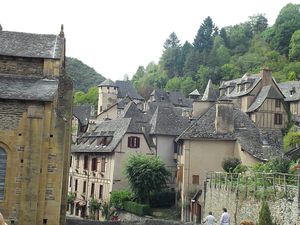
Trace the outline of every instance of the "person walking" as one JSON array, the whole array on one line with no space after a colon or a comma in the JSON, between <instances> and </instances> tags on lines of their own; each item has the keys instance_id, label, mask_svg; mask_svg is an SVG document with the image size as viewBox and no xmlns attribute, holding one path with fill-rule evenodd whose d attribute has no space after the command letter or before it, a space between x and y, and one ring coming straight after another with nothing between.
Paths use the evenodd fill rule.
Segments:
<instances>
[{"instance_id":1,"label":"person walking","mask_svg":"<svg viewBox=\"0 0 300 225\"><path fill-rule=\"evenodd\" d=\"M226 208L223 208L223 212L220 219L220 225L230 225L230 217L229 213L228 213Z\"/></svg>"},{"instance_id":2,"label":"person walking","mask_svg":"<svg viewBox=\"0 0 300 225\"><path fill-rule=\"evenodd\" d=\"M216 223L217 221L214 216L213 216L211 211L210 211L208 216L203 220L203 223L205 223L206 221L207 225L214 225L215 221Z\"/></svg>"},{"instance_id":3,"label":"person walking","mask_svg":"<svg viewBox=\"0 0 300 225\"><path fill-rule=\"evenodd\" d=\"M4 219L2 215L0 211L0 225L7 225L4 220Z\"/></svg>"}]
</instances>

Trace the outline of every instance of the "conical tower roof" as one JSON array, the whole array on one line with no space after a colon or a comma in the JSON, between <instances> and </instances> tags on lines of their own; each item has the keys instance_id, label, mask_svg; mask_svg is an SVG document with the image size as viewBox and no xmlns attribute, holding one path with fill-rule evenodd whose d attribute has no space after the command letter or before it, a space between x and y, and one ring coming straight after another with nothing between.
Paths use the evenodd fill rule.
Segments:
<instances>
[{"instance_id":1,"label":"conical tower roof","mask_svg":"<svg viewBox=\"0 0 300 225\"><path fill-rule=\"evenodd\" d=\"M105 80L97 86L100 87L107 86L110 87L117 87L117 86L112 80L108 79Z\"/></svg>"},{"instance_id":2,"label":"conical tower roof","mask_svg":"<svg viewBox=\"0 0 300 225\"><path fill-rule=\"evenodd\" d=\"M197 89L196 89L190 93L189 96L200 96L201 95Z\"/></svg>"},{"instance_id":3,"label":"conical tower roof","mask_svg":"<svg viewBox=\"0 0 300 225\"><path fill-rule=\"evenodd\" d=\"M207 85L205 91L201 100L204 101L215 101L217 100L217 96L213 88L211 80L209 80Z\"/></svg>"}]
</instances>

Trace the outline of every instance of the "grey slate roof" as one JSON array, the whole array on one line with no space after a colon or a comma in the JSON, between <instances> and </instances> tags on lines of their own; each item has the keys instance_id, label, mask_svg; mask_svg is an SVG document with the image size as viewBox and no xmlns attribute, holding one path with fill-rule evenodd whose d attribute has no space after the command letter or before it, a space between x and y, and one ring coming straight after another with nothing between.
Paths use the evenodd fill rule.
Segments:
<instances>
[{"instance_id":1,"label":"grey slate roof","mask_svg":"<svg viewBox=\"0 0 300 225\"><path fill-rule=\"evenodd\" d=\"M58 86L58 80L43 79L36 77L18 75L0 74L0 98L5 99L25 100L40 101L53 101L54 97L57 92Z\"/></svg>"},{"instance_id":2,"label":"grey slate roof","mask_svg":"<svg viewBox=\"0 0 300 225\"><path fill-rule=\"evenodd\" d=\"M181 92L169 92L169 98L172 104L175 106L183 107L187 107L191 108L192 106L192 100L187 98L185 98L184 94Z\"/></svg>"},{"instance_id":3,"label":"grey slate roof","mask_svg":"<svg viewBox=\"0 0 300 225\"><path fill-rule=\"evenodd\" d=\"M117 118L119 119L104 121L97 125L93 132L89 134L87 133L79 139L79 144L71 146L71 152L73 153L86 152L93 152L97 153L106 152L112 152L118 145L124 135L127 131L131 120L130 118ZM100 137L112 137L112 139L110 143L106 146L97 146L97 142L96 139Z\"/></svg>"},{"instance_id":4,"label":"grey slate roof","mask_svg":"<svg viewBox=\"0 0 300 225\"><path fill-rule=\"evenodd\" d=\"M230 133L217 133L215 127L216 104L207 110L208 111L201 116L188 128L177 138L177 140L184 139L192 139L199 140L203 139L222 140L235 140L239 142L243 150L247 152L251 155L261 160L265 160L270 158L271 156L280 154L282 148L272 141L268 135L262 135L261 132L255 125L248 116L237 108L233 108L234 132ZM267 149L263 147L262 142L264 140L268 140L269 146Z\"/></svg>"},{"instance_id":5,"label":"grey slate roof","mask_svg":"<svg viewBox=\"0 0 300 225\"><path fill-rule=\"evenodd\" d=\"M155 113L154 113L150 122L151 126L151 129L150 134L160 135L164 135L177 136L190 125L188 119L184 117L177 115L173 106L158 106L156 109Z\"/></svg>"},{"instance_id":6,"label":"grey slate roof","mask_svg":"<svg viewBox=\"0 0 300 225\"><path fill-rule=\"evenodd\" d=\"M286 81L288 82L279 83L278 85L281 90L283 93L285 97L285 101L296 101L300 100L300 81Z\"/></svg>"},{"instance_id":7,"label":"grey slate roof","mask_svg":"<svg viewBox=\"0 0 300 225\"><path fill-rule=\"evenodd\" d=\"M186 107L191 108L192 106L192 100L190 99L185 98L185 97L183 94L183 93L175 91L171 92L167 92L163 90L159 89L155 89L151 94L151 95L154 99L155 102L167 102L171 103L175 106L182 107Z\"/></svg>"},{"instance_id":8,"label":"grey slate roof","mask_svg":"<svg viewBox=\"0 0 300 225\"><path fill-rule=\"evenodd\" d=\"M63 53L64 39L59 36L55 35L41 34L37 34L17 32L5 31L0 31L0 55L13 56L23 57L44 58L52 58L57 59L61 58Z\"/></svg>"},{"instance_id":9,"label":"grey slate roof","mask_svg":"<svg viewBox=\"0 0 300 225\"><path fill-rule=\"evenodd\" d=\"M128 96L133 99L142 100L144 100L144 98L139 94L130 81L118 81L118 79L115 83L118 88L118 98L126 98L124 97Z\"/></svg>"},{"instance_id":10,"label":"grey slate roof","mask_svg":"<svg viewBox=\"0 0 300 225\"><path fill-rule=\"evenodd\" d=\"M297 148L292 149L285 153L285 157L286 156L291 159L294 160L296 160L300 158L300 147L295 147Z\"/></svg>"},{"instance_id":11,"label":"grey slate roof","mask_svg":"<svg viewBox=\"0 0 300 225\"><path fill-rule=\"evenodd\" d=\"M211 80L209 80L207 85L205 91L201 100L204 101L215 101L217 100L217 96L213 88Z\"/></svg>"},{"instance_id":12,"label":"grey slate roof","mask_svg":"<svg viewBox=\"0 0 300 225\"><path fill-rule=\"evenodd\" d=\"M261 79L260 75L258 74L249 75L251 74L246 74L241 78L222 82L220 88L232 87L234 89L229 93L230 94L226 93L226 96L231 97L237 97L245 95L249 93L254 89ZM250 85L248 88L243 91L239 91L238 88L238 84L246 84L244 83L249 83Z\"/></svg>"},{"instance_id":13,"label":"grey slate roof","mask_svg":"<svg viewBox=\"0 0 300 225\"><path fill-rule=\"evenodd\" d=\"M98 85L98 87L105 87L103 86L112 87L117 87L117 86L112 80L108 79L105 80Z\"/></svg>"},{"instance_id":14,"label":"grey slate roof","mask_svg":"<svg viewBox=\"0 0 300 225\"><path fill-rule=\"evenodd\" d=\"M149 123L150 119L150 115L148 114L143 113L140 109L139 110L134 102L129 102L131 103L127 104L125 108L123 113L122 113L121 117L126 118L131 118L132 120L129 126L128 131L128 132L135 133L144 133L145 129L150 127Z\"/></svg>"},{"instance_id":15,"label":"grey slate roof","mask_svg":"<svg viewBox=\"0 0 300 225\"><path fill-rule=\"evenodd\" d=\"M250 112L254 111L260 107L267 98L276 99L283 99L283 96L277 92L273 86L272 85L268 85L263 87L262 88L256 98L252 104L248 109L247 111Z\"/></svg>"},{"instance_id":16,"label":"grey slate roof","mask_svg":"<svg viewBox=\"0 0 300 225\"><path fill-rule=\"evenodd\" d=\"M91 105L85 104L87 105L83 105L73 106L73 115L80 121L81 125L88 125L91 114Z\"/></svg>"}]
</instances>

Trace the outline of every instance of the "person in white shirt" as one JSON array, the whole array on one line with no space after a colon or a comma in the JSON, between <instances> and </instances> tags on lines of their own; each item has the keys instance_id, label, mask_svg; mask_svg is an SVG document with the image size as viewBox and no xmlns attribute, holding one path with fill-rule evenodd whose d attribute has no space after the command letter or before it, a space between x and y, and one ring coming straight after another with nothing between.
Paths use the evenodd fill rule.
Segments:
<instances>
[{"instance_id":1,"label":"person in white shirt","mask_svg":"<svg viewBox=\"0 0 300 225\"><path fill-rule=\"evenodd\" d=\"M209 212L209 214L203 221L204 224L206 221L207 225L214 225L215 222L217 222L215 218L212 214L212 212Z\"/></svg>"},{"instance_id":2,"label":"person in white shirt","mask_svg":"<svg viewBox=\"0 0 300 225\"><path fill-rule=\"evenodd\" d=\"M228 213L226 208L223 208L223 212L220 219L220 225L230 225L230 217Z\"/></svg>"},{"instance_id":3,"label":"person in white shirt","mask_svg":"<svg viewBox=\"0 0 300 225\"><path fill-rule=\"evenodd\" d=\"M2 215L0 211L0 225L7 225L4 220L4 219Z\"/></svg>"}]
</instances>

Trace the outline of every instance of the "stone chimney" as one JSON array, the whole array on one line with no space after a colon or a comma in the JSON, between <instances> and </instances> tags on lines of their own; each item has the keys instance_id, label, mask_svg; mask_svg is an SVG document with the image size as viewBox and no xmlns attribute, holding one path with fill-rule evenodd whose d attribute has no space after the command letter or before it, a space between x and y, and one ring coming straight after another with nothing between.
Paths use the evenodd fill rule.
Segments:
<instances>
[{"instance_id":1,"label":"stone chimney","mask_svg":"<svg viewBox=\"0 0 300 225\"><path fill-rule=\"evenodd\" d=\"M262 87L264 86L271 85L272 83L272 73L271 69L267 68L263 68L261 72L260 71L260 76L262 79Z\"/></svg>"},{"instance_id":2,"label":"stone chimney","mask_svg":"<svg viewBox=\"0 0 300 225\"><path fill-rule=\"evenodd\" d=\"M194 100L193 102L192 109L193 107L192 113L192 117L195 118L200 116L208 110L215 102L211 101Z\"/></svg>"},{"instance_id":3,"label":"stone chimney","mask_svg":"<svg viewBox=\"0 0 300 225\"><path fill-rule=\"evenodd\" d=\"M232 133L234 130L233 110L233 103L229 100L219 100L216 104L216 111L215 124L216 132L219 133Z\"/></svg>"},{"instance_id":4,"label":"stone chimney","mask_svg":"<svg viewBox=\"0 0 300 225\"><path fill-rule=\"evenodd\" d=\"M193 103L193 110L192 115L194 118L199 116L203 114L205 112L216 102L217 98L217 96L213 88L211 80L209 80L206 88L201 100L195 100Z\"/></svg>"}]
</instances>

